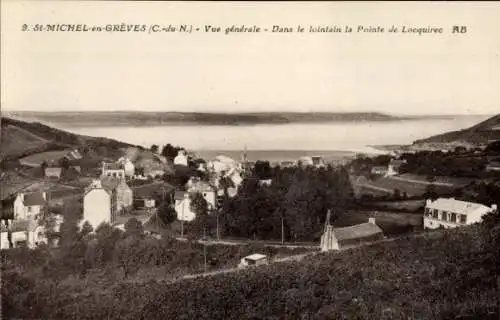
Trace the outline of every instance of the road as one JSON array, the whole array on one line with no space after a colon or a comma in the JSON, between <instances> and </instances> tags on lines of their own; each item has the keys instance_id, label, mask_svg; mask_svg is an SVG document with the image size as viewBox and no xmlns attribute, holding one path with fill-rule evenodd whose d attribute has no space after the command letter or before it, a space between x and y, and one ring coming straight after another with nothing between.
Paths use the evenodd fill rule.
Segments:
<instances>
[{"instance_id":1,"label":"road","mask_svg":"<svg viewBox=\"0 0 500 320\"><path fill-rule=\"evenodd\" d=\"M244 270L247 268L236 268L230 268L212 271L210 272L185 275L179 278L169 280L167 283L173 283L188 279L192 279L202 277L209 277L217 275L222 274L232 273ZM273 259L268 264L278 263L290 261L300 261L307 257L313 257L321 252L316 251L315 252L311 252L279 258ZM331 254L335 254L340 252L345 251L351 250L359 247L371 245L378 243L391 242L406 237L405 235L401 237L387 238L379 241L371 242L364 243L343 248L337 251L330 251ZM421 237L425 235L428 235L433 232L427 232L414 235L412 237ZM248 267L251 268L259 268L259 265L254 267Z\"/></svg>"}]
</instances>

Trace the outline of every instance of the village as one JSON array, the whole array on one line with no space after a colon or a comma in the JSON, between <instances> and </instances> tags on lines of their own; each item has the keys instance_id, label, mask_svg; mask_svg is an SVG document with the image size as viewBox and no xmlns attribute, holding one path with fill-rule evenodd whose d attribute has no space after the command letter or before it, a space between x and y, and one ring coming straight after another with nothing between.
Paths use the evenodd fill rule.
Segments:
<instances>
[{"instance_id":1,"label":"village","mask_svg":"<svg viewBox=\"0 0 500 320\"><path fill-rule=\"evenodd\" d=\"M354 159L346 159L328 162L321 156L305 156L276 162L248 161L246 149L241 152L241 160L236 160L221 154L207 161L183 149L169 146L168 159L159 152L158 145L145 152L136 147L125 148L122 156L113 161L102 161L100 165L82 172L81 161L83 152L77 149L51 154L51 160L38 163L30 157L20 159L21 164L43 174L35 181L28 179L24 183L2 186L2 220L0 244L2 249L25 247L33 249L43 245L58 247L60 227L65 217L64 208L71 204L72 211L77 210L79 228L92 233L105 223L124 232L131 220L140 224L147 236L159 239L166 234L180 241L191 239L210 245L223 244L239 245L255 242L271 246L317 247L321 251L338 250L391 238L409 232L415 233L428 229L453 228L480 222L482 217L497 210L497 203L486 204L456 199L450 194L473 180L448 178L445 182L437 175L430 179L401 172L401 168L409 163L404 156L412 153L394 152L384 156L368 157L360 154ZM276 178L272 172L275 167L285 170L299 167L308 170L323 170L327 167L349 168L349 178L357 205L348 209L341 217L331 218L331 209L316 213L325 224L318 236L299 239L294 231L285 237L284 217L281 218L281 240L250 237L243 237L227 232L221 237L219 219L225 199L237 198L245 179L257 176L260 188L269 188ZM204 222L203 233L192 232L200 215L216 217L216 226L211 228ZM242 264L251 264L267 260L266 255L256 252L248 257L242 257ZM499 171L497 154L489 158L485 171L494 174ZM477 155L478 149L469 151L460 149L458 153ZM395 225L404 231L393 231Z\"/></svg>"}]
</instances>

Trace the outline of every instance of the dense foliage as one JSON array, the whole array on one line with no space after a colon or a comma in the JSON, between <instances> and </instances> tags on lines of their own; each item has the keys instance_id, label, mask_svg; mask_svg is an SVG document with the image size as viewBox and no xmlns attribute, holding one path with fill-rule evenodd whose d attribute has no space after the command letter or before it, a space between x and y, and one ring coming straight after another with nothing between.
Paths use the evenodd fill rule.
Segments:
<instances>
[{"instance_id":1,"label":"dense foliage","mask_svg":"<svg viewBox=\"0 0 500 320\"><path fill-rule=\"evenodd\" d=\"M238 191L238 195L233 198L226 197L221 208L220 219L225 235L263 239L281 239L283 229L285 240L290 241L301 241L316 240L324 224L327 210L333 208L334 218L341 214L352 204L353 192L347 170L343 168L335 168L329 167L323 168L305 167L284 168L276 167L272 169L265 165L259 165L251 175L244 180ZM270 186L261 182L262 175L270 176L272 180Z\"/></svg>"},{"instance_id":2,"label":"dense foliage","mask_svg":"<svg viewBox=\"0 0 500 320\"><path fill-rule=\"evenodd\" d=\"M84 287L84 283L54 282L42 279L34 279L12 269L4 275L3 302L5 315L26 318L43 317L53 319L290 319L454 319L460 317L473 315L482 319L495 319L498 315L498 273L492 257L499 250L493 251L487 234L494 226L498 227L498 217L489 226L478 225L459 229L440 231L359 248L339 253L325 253L307 257L305 261L281 263L213 277L186 280L169 284L161 281L108 283L101 286ZM36 264L38 254L33 254L31 263Z\"/></svg>"}]
</instances>

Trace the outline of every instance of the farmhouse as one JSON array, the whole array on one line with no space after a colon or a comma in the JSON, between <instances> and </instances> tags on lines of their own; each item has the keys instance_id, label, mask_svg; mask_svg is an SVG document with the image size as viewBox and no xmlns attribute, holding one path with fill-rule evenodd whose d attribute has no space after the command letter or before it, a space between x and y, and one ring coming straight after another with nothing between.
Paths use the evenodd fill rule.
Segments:
<instances>
[{"instance_id":1,"label":"farmhouse","mask_svg":"<svg viewBox=\"0 0 500 320\"><path fill-rule=\"evenodd\" d=\"M125 169L122 164L116 163L109 163L103 162L102 167L102 172L101 177L110 177L121 178L125 178Z\"/></svg>"},{"instance_id":2,"label":"farmhouse","mask_svg":"<svg viewBox=\"0 0 500 320\"><path fill-rule=\"evenodd\" d=\"M338 250L358 244L380 240L384 238L383 232L375 222L375 218L369 218L369 222L342 228L334 228L328 224L325 227L325 231L321 238L321 251Z\"/></svg>"},{"instance_id":3,"label":"farmhouse","mask_svg":"<svg viewBox=\"0 0 500 320\"><path fill-rule=\"evenodd\" d=\"M19 193L10 196L2 200L2 211L6 210L5 213L9 213L16 220L21 220L34 218L42 211L42 207L46 204L46 192L17 192ZM2 212L2 216L4 216L4 212Z\"/></svg>"},{"instance_id":4,"label":"farmhouse","mask_svg":"<svg viewBox=\"0 0 500 320\"><path fill-rule=\"evenodd\" d=\"M493 211L497 210L497 206L493 205L489 207L482 204L457 200L453 198L440 198L434 201L427 199L424 215L424 229L453 228L475 223L480 222L483 216Z\"/></svg>"}]
</instances>

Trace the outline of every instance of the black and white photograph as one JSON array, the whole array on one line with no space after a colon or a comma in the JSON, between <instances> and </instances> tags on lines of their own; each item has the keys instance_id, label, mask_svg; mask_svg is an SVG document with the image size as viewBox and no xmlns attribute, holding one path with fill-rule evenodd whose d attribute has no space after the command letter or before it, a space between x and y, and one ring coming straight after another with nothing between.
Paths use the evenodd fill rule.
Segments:
<instances>
[{"instance_id":1,"label":"black and white photograph","mask_svg":"<svg viewBox=\"0 0 500 320\"><path fill-rule=\"evenodd\" d=\"M499 2L307 1L45 1L3 0L0 4L1 17L0 254L1 319L222 320L327 320L331 319L500 320L500 48L500 6Z\"/></svg>"}]
</instances>

